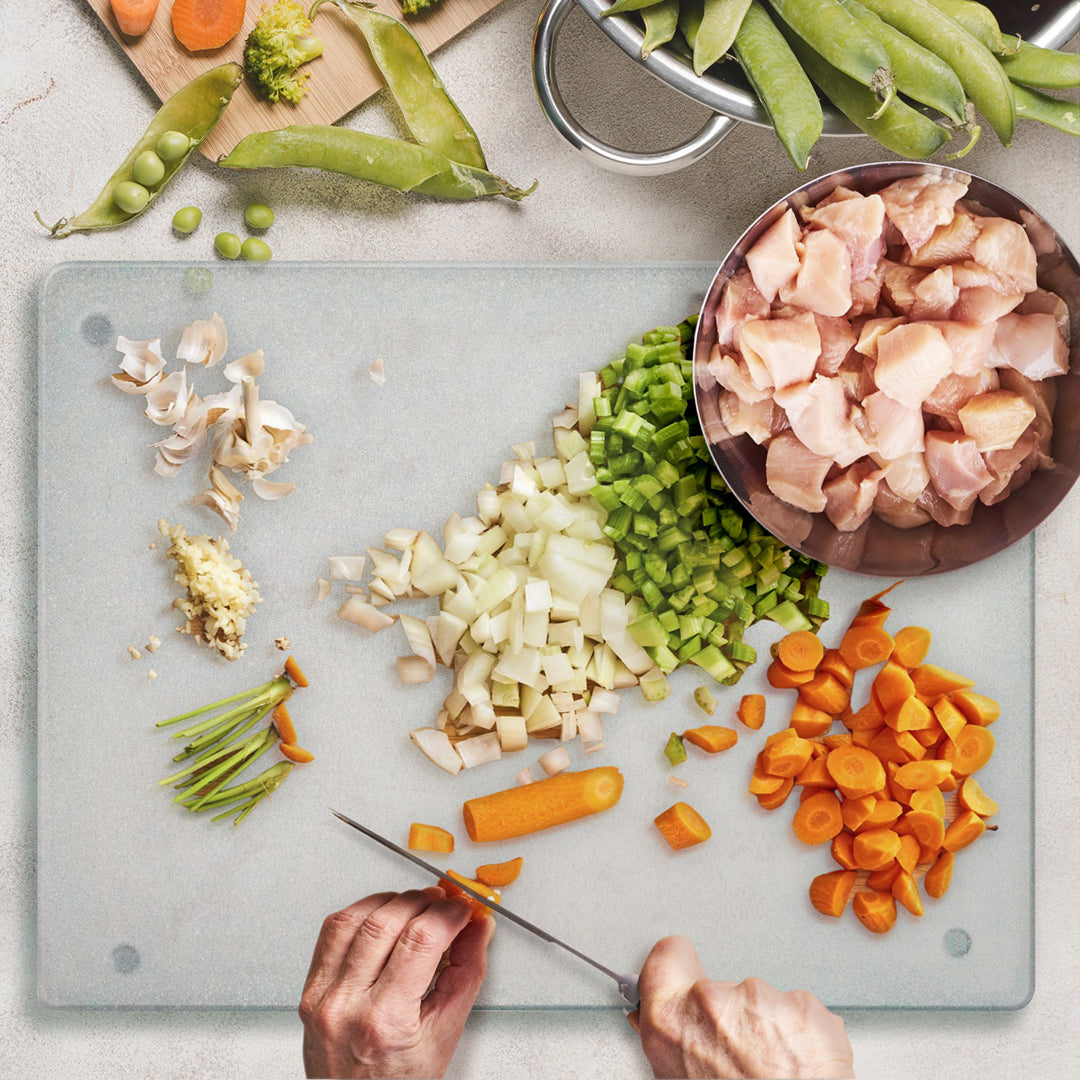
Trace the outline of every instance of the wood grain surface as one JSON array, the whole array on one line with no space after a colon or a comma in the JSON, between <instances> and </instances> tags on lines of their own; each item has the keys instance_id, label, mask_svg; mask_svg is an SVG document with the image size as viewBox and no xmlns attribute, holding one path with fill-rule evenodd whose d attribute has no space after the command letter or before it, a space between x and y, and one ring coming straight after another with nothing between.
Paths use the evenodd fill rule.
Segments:
<instances>
[{"instance_id":1,"label":"wood grain surface","mask_svg":"<svg viewBox=\"0 0 1080 1080\"><path fill-rule=\"evenodd\" d=\"M334 123L385 85L367 50L359 31L344 15L327 5L316 18L315 27L325 44L325 54L304 67L311 73L306 92L298 105L282 102L272 105L256 95L248 79L239 87L221 120L199 149L210 161L230 151L244 135L296 124L325 124ZM262 0L248 0L241 32L222 49L192 54L173 36L171 20L172 0L162 0L147 33L139 38L127 38L118 28L108 0L87 0L158 96L163 101L200 72L228 61L242 62L243 45L263 6ZM442 0L429 15L409 20L408 25L429 54L499 4L500 0ZM402 12L396 0L378 0L377 8L400 19Z\"/></svg>"}]
</instances>

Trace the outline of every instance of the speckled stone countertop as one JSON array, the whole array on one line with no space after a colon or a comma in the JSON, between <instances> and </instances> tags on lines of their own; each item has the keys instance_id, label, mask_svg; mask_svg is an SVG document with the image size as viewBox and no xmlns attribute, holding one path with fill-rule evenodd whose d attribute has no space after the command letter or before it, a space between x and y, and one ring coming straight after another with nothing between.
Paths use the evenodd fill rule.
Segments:
<instances>
[{"instance_id":1,"label":"speckled stone countertop","mask_svg":"<svg viewBox=\"0 0 1080 1080\"><path fill-rule=\"evenodd\" d=\"M302 1075L299 1022L291 1012L53 1011L37 1004L35 982L35 411L37 288L45 271L60 260L207 258L212 234L205 228L184 243L172 235L164 212L129 228L52 243L43 236L31 211L54 217L88 203L152 115L157 103L139 76L82 0L59 4L26 0L0 43L0 244L5 266L0 282L0 1062L5 1077L292 1077ZM540 114L530 82L530 45L540 0L506 1L437 54L438 70L479 133L495 170L523 184L538 176L541 186L526 203L438 204L371 187L300 176L225 176L200 158L173 190L211 215L237 218L255 196L276 208L275 260L717 260L759 211L802 181L769 132L742 125L705 161L676 175L640 180L600 172L562 142ZM1080 560L1080 492L1074 492L1037 532L1036 991L1030 1004L1020 1012L847 1013L859 1078L1006 1080L1071 1075L1080 1052L1076 1012L1080 996L1080 850L1073 825L1080 817L1080 741L1074 732L1080 705ZM633 1032L618 1013L532 1012L483 1013L472 1017L448 1076L642 1078L650 1073ZM580 13L572 14L559 41L560 86L582 120L612 142L639 149L669 145L696 131L707 112L642 73ZM1045 214L1075 250L1080 250L1080 142L1026 123L1007 152L987 134L962 165L1018 193ZM865 139L831 139L821 143L810 166L814 174L887 156ZM394 135L381 95L346 118L347 125Z\"/></svg>"}]
</instances>

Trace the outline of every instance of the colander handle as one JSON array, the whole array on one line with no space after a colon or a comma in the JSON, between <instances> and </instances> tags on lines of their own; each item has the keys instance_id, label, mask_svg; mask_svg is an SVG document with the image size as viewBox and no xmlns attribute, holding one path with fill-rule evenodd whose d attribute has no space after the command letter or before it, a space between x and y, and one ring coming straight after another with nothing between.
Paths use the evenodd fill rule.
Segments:
<instances>
[{"instance_id":1,"label":"colander handle","mask_svg":"<svg viewBox=\"0 0 1080 1080\"><path fill-rule=\"evenodd\" d=\"M674 172L693 164L709 153L734 129L737 121L715 113L700 131L687 142L669 149L653 152L637 152L618 149L602 141L585 130L569 111L558 88L554 68L555 47L560 27L577 0L549 0L539 18L534 36L532 64L535 90L544 113L559 134L596 164L611 171L631 175L657 175Z\"/></svg>"}]
</instances>

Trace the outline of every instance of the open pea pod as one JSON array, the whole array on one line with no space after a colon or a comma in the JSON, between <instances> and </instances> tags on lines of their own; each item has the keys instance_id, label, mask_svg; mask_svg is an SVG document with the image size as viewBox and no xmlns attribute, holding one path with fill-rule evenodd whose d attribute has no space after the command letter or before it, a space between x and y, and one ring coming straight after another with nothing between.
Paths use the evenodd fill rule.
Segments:
<instances>
[{"instance_id":1,"label":"open pea pod","mask_svg":"<svg viewBox=\"0 0 1080 1080\"><path fill-rule=\"evenodd\" d=\"M214 127L243 78L243 68L237 63L226 63L198 75L165 101L137 143L88 209L71 218L63 218L50 227L36 214L37 219L56 237L65 237L74 232L115 227L131 220L153 203L171 180ZM161 135L170 131L181 132L189 138L189 147L181 157L165 164L163 178L149 190L147 205L133 214L122 209L113 201L116 185L132 180L133 163L142 152L154 149Z\"/></svg>"}]
</instances>

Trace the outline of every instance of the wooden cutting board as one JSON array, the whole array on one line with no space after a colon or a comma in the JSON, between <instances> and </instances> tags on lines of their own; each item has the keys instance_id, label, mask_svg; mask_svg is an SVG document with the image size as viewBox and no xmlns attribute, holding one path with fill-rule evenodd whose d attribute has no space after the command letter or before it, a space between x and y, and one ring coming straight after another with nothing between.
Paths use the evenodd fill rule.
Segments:
<instances>
[{"instance_id":1,"label":"wooden cutting board","mask_svg":"<svg viewBox=\"0 0 1080 1080\"><path fill-rule=\"evenodd\" d=\"M325 43L325 54L304 67L311 72L306 94L296 106L283 102L272 105L256 95L248 79L238 88L222 119L199 149L211 160L230 151L242 137L257 131L270 130L294 124L333 124L385 85L357 29L340 11L323 9L317 17L315 27ZM172 0L162 0L147 33L139 38L127 38L118 28L108 0L87 0L162 101L201 72L228 61L242 62L243 45L263 6L262 0L248 0L242 31L222 49L191 53L173 36L171 20ZM429 54L498 5L501 0L441 0L429 15L408 20L408 25ZM400 19L402 11L396 0L381 0L375 6Z\"/></svg>"}]
</instances>

